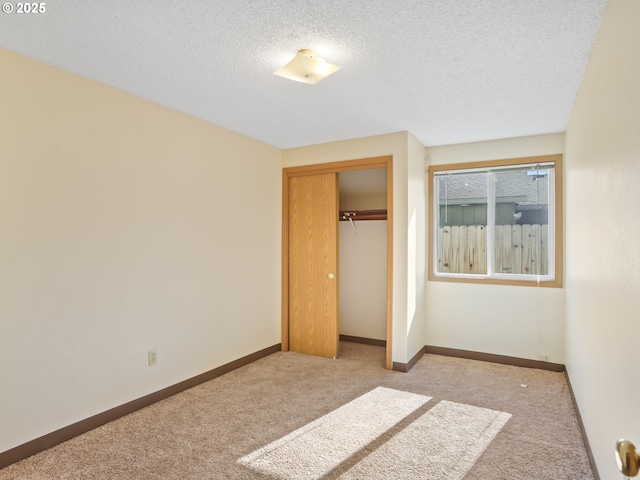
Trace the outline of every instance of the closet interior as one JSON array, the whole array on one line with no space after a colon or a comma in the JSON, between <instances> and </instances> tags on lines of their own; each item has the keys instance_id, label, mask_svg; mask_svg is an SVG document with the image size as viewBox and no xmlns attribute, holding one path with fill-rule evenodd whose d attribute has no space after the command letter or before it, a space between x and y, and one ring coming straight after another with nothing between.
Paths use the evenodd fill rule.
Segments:
<instances>
[{"instance_id":1,"label":"closet interior","mask_svg":"<svg viewBox=\"0 0 640 480\"><path fill-rule=\"evenodd\" d=\"M384 346L386 342L387 250L387 177L386 167L369 169L340 172L338 181L339 189L339 268L340 275L339 294L339 331L341 338L368 342Z\"/></svg>"}]
</instances>

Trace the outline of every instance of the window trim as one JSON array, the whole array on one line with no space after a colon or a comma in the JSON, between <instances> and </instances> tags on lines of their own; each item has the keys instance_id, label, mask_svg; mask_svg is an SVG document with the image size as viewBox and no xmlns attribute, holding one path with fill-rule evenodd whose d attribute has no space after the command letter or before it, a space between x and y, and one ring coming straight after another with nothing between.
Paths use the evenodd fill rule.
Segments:
<instances>
[{"instance_id":1,"label":"window trim","mask_svg":"<svg viewBox=\"0 0 640 480\"><path fill-rule=\"evenodd\" d=\"M563 231L563 154L550 155L494 160L450 164L432 165L428 168L428 259L428 281L463 283L489 284L563 288L563 260L564 256ZM555 187L553 192L555 199L555 222L553 226L555 243L554 253L555 257L555 276L553 280L508 279L501 276L485 277L467 276L463 274L452 276L444 276L435 272L437 262L434 257L436 241L436 220L434 201L434 182L435 172L475 169L485 169L543 163L554 162L555 178Z\"/></svg>"}]
</instances>

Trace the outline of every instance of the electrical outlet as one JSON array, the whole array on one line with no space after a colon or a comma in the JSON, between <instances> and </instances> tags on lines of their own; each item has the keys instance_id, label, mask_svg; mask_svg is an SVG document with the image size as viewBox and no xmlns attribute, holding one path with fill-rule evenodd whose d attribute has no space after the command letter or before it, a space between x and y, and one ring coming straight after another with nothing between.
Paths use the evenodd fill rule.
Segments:
<instances>
[{"instance_id":1,"label":"electrical outlet","mask_svg":"<svg viewBox=\"0 0 640 480\"><path fill-rule=\"evenodd\" d=\"M148 364L149 366L156 365L157 363L157 349L153 349L148 351Z\"/></svg>"}]
</instances>

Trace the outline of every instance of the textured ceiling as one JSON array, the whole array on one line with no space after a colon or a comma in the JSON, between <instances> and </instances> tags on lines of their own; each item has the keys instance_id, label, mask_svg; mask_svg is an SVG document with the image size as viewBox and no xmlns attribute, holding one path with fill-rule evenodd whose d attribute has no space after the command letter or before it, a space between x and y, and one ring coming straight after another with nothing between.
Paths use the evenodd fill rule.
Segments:
<instances>
[{"instance_id":1,"label":"textured ceiling","mask_svg":"<svg viewBox=\"0 0 640 480\"><path fill-rule=\"evenodd\" d=\"M607 0L258 0L108 0L63 0L46 3L45 14L0 14L0 46L283 148L407 130L425 145L431 146L564 131ZM344 66L340 71L315 86L299 84L272 74L302 48L316 49L327 61Z\"/></svg>"}]
</instances>

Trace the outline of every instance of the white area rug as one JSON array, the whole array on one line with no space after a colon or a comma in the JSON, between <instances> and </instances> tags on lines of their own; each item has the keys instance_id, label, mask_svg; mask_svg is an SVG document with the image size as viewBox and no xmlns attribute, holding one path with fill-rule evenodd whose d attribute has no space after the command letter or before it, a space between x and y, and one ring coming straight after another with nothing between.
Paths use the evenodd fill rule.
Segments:
<instances>
[{"instance_id":1,"label":"white area rug","mask_svg":"<svg viewBox=\"0 0 640 480\"><path fill-rule=\"evenodd\" d=\"M430 397L382 387L377 388L282 438L240 459L239 463L261 473L282 479L319 479L330 472L346 460L390 429L407 416L429 401Z\"/></svg>"},{"instance_id":2,"label":"white area rug","mask_svg":"<svg viewBox=\"0 0 640 480\"><path fill-rule=\"evenodd\" d=\"M385 441L378 440L409 415L427 403L432 397L379 387L278 440L240 459L239 463L271 478L286 479L320 479L325 476L343 479L416 479L421 478L461 480L467 472L512 415L506 413L458 403L443 401L404 427L400 427ZM341 469L342 475L335 477Z\"/></svg>"}]
</instances>

